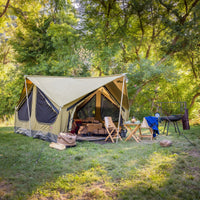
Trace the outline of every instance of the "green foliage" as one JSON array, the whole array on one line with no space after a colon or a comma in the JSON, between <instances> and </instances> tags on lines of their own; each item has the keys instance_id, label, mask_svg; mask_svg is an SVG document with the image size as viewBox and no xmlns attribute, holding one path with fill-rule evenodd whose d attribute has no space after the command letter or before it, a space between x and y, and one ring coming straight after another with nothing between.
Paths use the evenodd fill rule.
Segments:
<instances>
[{"instance_id":1,"label":"green foliage","mask_svg":"<svg viewBox=\"0 0 200 200\"><path fill-rule=\"evenodd\" d=\"M0 63L0 103L1 101L0 110L0 118L4 118L4 120L6 120L12 115L17 101L18 101L19 97L20 96L18 96L22 89L22 85L23 85L20 79L19 78L19 70L13 64L8 62L9 63L3 64Z\"/></svg>"},{"instance_id":2,"label":"green foliage","mask_svg":"<svg viewBox=\"0 0 200 200\"><path fill-rule=\"evenodd\" d=\"M193 116L198 116L199 109L196 103L199 97L200 79L199 31L200 17L199 11L200 7L199 1L182 0L178 2L174 0L172 1L151 1L147 0L125 1L104 1L100 0L90 1L84 0L77 3L61 0L50 0L40 1L36 0L22 1L16 1L11 0L9 6L5 15L0 18L0 31L3 35L1 42L0 62L2 63L2 79L6 75L5 81L2 81L2 86L8 91L14 91L14 96L19 96L19 89L15 89L16 82L21 86L22 79L23 75L30 74L68 76L101 76L113 74L128 73L129 82L128 87L131 110L131 114L140 113L154 113L154 103L157 101L186 101ZM14 74L9 77L11 73L5 73L4 70L8 64L14 69ZM3 94L2 101L7 102L10 97L8 93L2 89L1 93ZM8 114L12 113L13 106L6 111L1 107L2 113ZM13 79L17 81L8 85L6 80L14 80ZM15 104L16 100L14 97L10 105ZM0 1L2 5L6 3ZM3 86L7 84L7 89ZM2 13L3 5L0 10Z\"/></svg>"}]
</instances>

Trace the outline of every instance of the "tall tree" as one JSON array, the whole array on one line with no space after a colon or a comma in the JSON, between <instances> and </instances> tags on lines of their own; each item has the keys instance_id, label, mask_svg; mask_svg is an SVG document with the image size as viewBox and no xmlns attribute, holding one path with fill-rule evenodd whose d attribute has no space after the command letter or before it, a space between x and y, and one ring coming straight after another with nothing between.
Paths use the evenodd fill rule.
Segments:
<instances>
[{"instance_id":1,"label":"tall tree","mask_svg":"<svg viewBox=\"0 0 200 200\"><path fill-rule=\"evenodd\" d=\"M3 100L7 101L9 94L4 91L5 86L11 79L15 79L19 83L24 74L58 75L77 76L89 75L98 76L103 76L108 74L123 73L128 73L129 82L128 87L131 109L132 113L139 112L145 114L146 110L153 112L156 101L185 101L198 112L197 106L200 97L199 68L199 28L200 17L199 13L200 5L199 0L182 0L178 1L172 0L168 1L158 0L126 0L122 1L116 0L107 1L103 0L95 0L93 1L83 0L78 3L62 0L50 0L40 1L36 0L20 1L11 0L9 1L1 1L0 14L3 14L0 18L0 33L2 34L0 59L1 65L2 88L1 92ZM11 84L8 89L13 90ZM188 90L184 90L187 86Z\"/></svg>"},{"instance_id":2,"label":"tall tree","mask_svg":"<svg viewBox=\"0 0 200 200\"><path fill-rule=\"evenodd\" d=\"M74 59L76 56L76 46L77 34L75 28L76 24L76 20L73 13L70 3L64 3L66 2L61 0L59 1L51 1L43 6L40 7L40 11L33 16L31 11L26 13L26 17L20 13L19 14L22 24L22 29L20 26L16 33L15 37L12 41L12 44L17 53L16 57L18 62L22 64L23 71L29 74L57 75L72 75L72 66L76 66L78 58ZM15 10L16 15L18 14L17 11L19 10Z\"/></svg>"},{"instance_id":3,"label":"tall tree","mask_svg":"<svg viewBox=\"0 0 200 200\"><path fill-rule=\"evenodd\" d=\"M100 75L105 74L119 72L128 72L129 76L129 90L130 106L141 100L141 94L143 94L152 87L151 96L147 97L143 95L144 102L149 102L148 99L154 102L154 89L158 87L163 88L161 84L168 85L168 96L163 94L162 99L167 101L176 99L175 97L180 95L177 89L177 84L181 82L177 78L180 73L179 66L186 64L180 59L179 54L184 54L191 46L199 43L199 38L192 40L188 37L191 32L199 27L197 10L199 10L199 0L187 1L188 0L176 1L165 1L159 0L151 1L147 0L139 1L111 1L98 0L89 2L87 1L82 1L84 15L83 26L86 35L89 48L94 50L90 60L90 64L94 70L98 70ZM182 99L178 98L180 100L186 99L189 104L193 100L186 97L182 95ZM198 97L199 92L196 92L193 99ZM196 38L200 31L197 31ZM189 33L187 35L185 31Z\"/></svg>"}]
</instances>

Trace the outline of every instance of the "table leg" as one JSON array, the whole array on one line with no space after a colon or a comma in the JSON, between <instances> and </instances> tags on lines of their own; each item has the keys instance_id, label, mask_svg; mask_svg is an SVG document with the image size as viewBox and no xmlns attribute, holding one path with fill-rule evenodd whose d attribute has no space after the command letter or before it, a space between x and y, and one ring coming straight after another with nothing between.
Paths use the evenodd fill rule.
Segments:
<instances>
[{"instance_id":1,"label":"table leg","mask_svg":"<svg viewBox=\"0 0 200 200\"><path fill-rule=\"evenodd\" d=\"M125 141L129 140L132 136L137 142L142 141L135 135L137 131L140 127L140 125L137 125L132 132L130 127L126 127L130 130L130 133L128 137L127 137Z\"/></svg>"},{"instance_id":2,"label":"table leg","mask_svg":"<svg viewBox=\"0 0 200 200\"><path fill-rule=\"evenodd\" d=\"M132 136L136 141L137 142L139 143L141 141L138 137L133 134Z\"/></svg>"},{"instance_id":3,"label":"table leg","mask_svg":"<svg viewBox=\"0 0 200 200\"><path fill-rule=\"evenodd\" d=\"M125 139L125 141L129 140L131 137L131 129L127 127L127 129L129 133L128 137Z\"/></svg>"},{"instance_id":4,"label":"table leg","mask_svg":"<svg viewBox=\"0 0 200 200\"><path fill-rule=\"evenodd\" d=\"M141 128L139 128L140 140L142 137L142 135Z\"/></svg>"}]
</instances>

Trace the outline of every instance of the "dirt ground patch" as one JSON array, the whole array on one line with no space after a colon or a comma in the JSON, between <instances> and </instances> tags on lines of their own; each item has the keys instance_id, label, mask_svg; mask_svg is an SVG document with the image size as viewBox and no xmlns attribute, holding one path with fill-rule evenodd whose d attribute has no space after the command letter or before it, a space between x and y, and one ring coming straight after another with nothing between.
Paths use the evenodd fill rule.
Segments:
<instances>
[{"instance_id":1,"label":"dirt ground patch","mask_svg":"<svg viewBox=\"0 0 200 200\"><path fill-rule=\"evenodd\" d=\"M190 156L191 155L192 157L196 157L200 158L200 151L196 150L193 150L188 152Z\"/></svg>"},{"instance_id":2,"label":"dirt ground patch","mask_svg":"<svg viewBox=\"0 0 200 200\"><path fill-rule=\"evenodd\" d=\"M96 183L94 184L93 184L89 187L88 187L86 191L83 195L84 196L80 197L81 200L85 200L102 199L113 199L115 198L115 194L113 193L112 192L110 189L105 187L103 183Z\"/></svg>"},{"instance_id":3,"label":"dirt ground patch","mask_svg":"<svg viewBox=\"0 0 200 200\"><path fill-rule=\"evenodd\" d=\"M200 167L198 166L194 167L190 167L191 173L196 181L199 180L200 176ZM200 151L196 149L194 150L192 150L188 152L189 155L193 157L195 158L193 159L199 159L200 157ZM200 189L199 186L198 189Z\"/></svg>"},{"instance_id":4,"label":"dirt ground patch","mask_svg":"<svg viewBox=\"0 0 200 200\"><path fill-rule=\"evenodd\" d=\"M4 200L3 199L10 196L12 192L12 185L8 183L5 181L1 181L0 184L0 200Z\"/></svg>"}]
</instances>

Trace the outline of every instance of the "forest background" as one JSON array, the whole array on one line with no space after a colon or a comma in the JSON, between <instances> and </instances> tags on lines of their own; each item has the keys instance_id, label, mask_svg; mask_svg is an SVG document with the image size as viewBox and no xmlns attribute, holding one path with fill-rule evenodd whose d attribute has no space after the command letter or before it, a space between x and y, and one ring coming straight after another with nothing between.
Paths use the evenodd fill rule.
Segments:
<instances>
[{"instance_id":1,"label":"forest background","mask_svg":"<svg viewBox=\"0 0 200 200\"><path fill-rule=\"evenodd\" d=\"M190 119L200 120L200 0L108 0L76 0L72 1L68 0L0 0L0 103L0 120L7 120L13 116L15 107L24 83L24 75L47 75L75 77L84 76L100 76L127 73L129 98L131 110L130 114L139 118L156 112L156 102L186 101L189 109ZM176 106L167 110L174 115L180 109Z\"/></svg>"}]
</instances>

